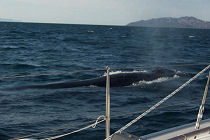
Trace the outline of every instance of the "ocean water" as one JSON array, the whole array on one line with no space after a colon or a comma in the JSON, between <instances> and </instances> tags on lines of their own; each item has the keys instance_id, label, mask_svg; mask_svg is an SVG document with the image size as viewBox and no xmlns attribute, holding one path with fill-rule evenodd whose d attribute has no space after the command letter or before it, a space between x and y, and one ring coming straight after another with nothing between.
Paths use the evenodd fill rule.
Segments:
<instances>
[{"instance_id":1,"label":"ocean water","mask_svg":"<svg viewBox=\"0 0 210 140\"><path fill-rule=\"evenodd\" d=\"M64 127L70 128L30 137L33 138L45 138L70 132L88 125L83 123L97 119L98 116L105 115L105 87L92 86L60 89L38 89L16 90L6 90L4 89L28 85L38 85L71 81L75 81L99 77L104 75L106 71L106 66L115 67L120 69L111 69L112 74L117 73L142 71L146 72L158 69L166 69L193 74L195 74L210 64L210 30L188 29L152 28L113 26L74 25L52 24L10 23L1 23L0 24L0 140L9 139ZM149 81L140 81L129 86L123 87L111 87L111 133L116 131L136 117L143 111L147 109L169 94L189 79L191 77L185 77L176 76L172 77L163 77ZM197 80L170 99L159 108L124 131L140 136L187 123L195 122L199 106L201 102L207 78L208 72L204 72ZM61 138L63 140L100 140L105 138L105 124L101 123L95 127ZM45 75L37 76L4 78L8 76L23 75L36 75L50 73L70 72L80 70L92 70L95 69L104 69L102 70L77 72L54 75ZM205 108L204 119L210 118L210 97L208 94Z\"/></svg>"}]
</instances>

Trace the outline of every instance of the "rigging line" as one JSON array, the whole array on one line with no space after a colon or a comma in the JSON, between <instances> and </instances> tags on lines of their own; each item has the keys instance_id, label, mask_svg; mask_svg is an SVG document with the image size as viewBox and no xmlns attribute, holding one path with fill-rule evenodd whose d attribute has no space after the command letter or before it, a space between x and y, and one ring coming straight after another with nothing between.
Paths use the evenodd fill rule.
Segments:
<instances>
[{"instance_id":1,"label":"rigging line","mask_svg":"<svg viewBox=\"0 0 210 140\"><path fill-rule=\"evenodd\" d=\"M195 128L197 131L200 127L200 123L203 117L204 109L204 105L205 103L208 90L209 83L210 79L210 71L208 77L208 78L205 89L203 97L202 102L200 106L199 112L198 112L196 124Z\"/></svg>"},{"instance_id":2,"label":"rigging line","mask_svg":"<svg viewBox=\"0 0 210 140\"><path fill-rule=\"evenodd\" d=\"M48 130L37 133L34 133L32 134L19 137L10 139L11 140L16 140L29 137L34 136L35 136L39 135L53 132L65 129L75 128L73 127L84 125L86 124L95 122L97 120L92 120L90 121L84 122L79 124L68 126L63 127L55 129ZM131 112L118 115L113 115L112 114L111 119L119 117L127 116L137 114L145 111L146 110L141 110L139 111ZM202 100L200 99L195 99L193 100L192 100L188 102L182 102L165 106L159 107L158 108L158 109L167 108L169 107L182 105L196 101ZM209 100L210 98L206 98L206 100Z\"/></svg>"},{"instance_id":3,"label":"rigging line","mask_svg":"<svg viewBox=\"0 0 210 140\"><path fill-rule=\"evenodd\" d=\"M210 68L210 65L208 65L208 66L203 69L203 70L198 73L193 77L190 79L185 83L178 88L167 96L151 107L143 113L141 114L133 120L118 130L107 138L105 139L111 139L114 134L119 133L120 133L129 127L133 124L135 123L142 118L152 111L154 110L163 103L173 96L178 92L188 85L189 84L203 73Z\"/></svg>"},{"instance_id":4,"label":"rigging line","mask_svg":"<svg viewBox=\"0 0 210 140\"><path fill-rule=\"evenodd\" d=\"M60 75L72 73L86 72L95 71L104 71L107 69L103 68L105 69L97 69L83 70L68 71L61 72L49 73L36 74L22 75L18 75L8 76L0 77L0 80L7 79L21 78L30 77L46 76L56 75Z\"/></svg>"},{"instance_id":5,"label":"rigging line","mask_svg":"<svg viewBox=\"0 0 210 140\"><path fill-rule=\"evenodd\" d=\"M207 83L205 89L203 98L202 103L203 107L205 103L208 90L210 78L210 71L209 73Z\"/></svg>"}]
</instances>

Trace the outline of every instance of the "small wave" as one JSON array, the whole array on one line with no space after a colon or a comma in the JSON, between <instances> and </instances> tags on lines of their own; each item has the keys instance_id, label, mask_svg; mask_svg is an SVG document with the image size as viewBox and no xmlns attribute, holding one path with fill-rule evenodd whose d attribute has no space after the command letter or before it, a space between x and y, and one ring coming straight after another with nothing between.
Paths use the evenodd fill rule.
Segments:
<instances>
[{"instance_id":1,"label":"small wave","mask_svg":"<svg viewBox=\"0 0 210 140\"><path fill-rule=\"evenodd\" d=\"M91 85L88 87L94 88L98 86L95 85Z\"/></svg>"},{"instance_id":2,"label":"small wave","mask_svg":"<svg viewBox=\"0 0 210 140\"><path fill-rule=\"evenodd\" d=\"M62 40L65 42L72 42L70 41L75 42L79 42L79 39L72 37L67 37Z\"/></svg>"},{"instance_id":3,"label":"small wave","mask_svg":"<svg viewBox=\"0 0 210 140\"><path fill-rule=\"evenodd\" d=\"M10 50L23 49L28 49L25 47L23 47L11 45L4 45L3 44L2 49L6 50Z\"/></svg>"},{"instance_id":4,"label":"small wave","mask_svg":"<svg viewBox=\"0 0 210 140\"><path fill-rule=\"evenodd\" d=\"M0 139L3 140L7 140L11 138L11 137L8 136L4 134L0 133Z\"/></svg>"},{"instance_id":5,"label":"small wave","mask_svg":"<svg viewBox=\"0 0 210 140\"><path fill-rule=\"evenodd\" d=\"M13 30L8 33L15 34L24 34L26 32L24 31Z\"/></svg>"},{"instance_id":6,"label":"small wave","mask_svg":"<svg viewBox=\"0 0 210 140\"><path fill-rule=\"evenodd\" d=\"M86 32L93 33L95 32L93 30L89 30Z\"/></svg>"},{"instance_id":7,"label":"small wave","mask_svg":"<svg viewBox=\"0 0 210 140\"><path fill-rule=\"evenodd\" d=\"M187 36L190 38L194 38L196 36L191 35Z\"/></svg>"},{"instance_id":8,"label":"small wave","mask_svg":"<svg viewBox=\"0 0 210 140\"><path fill-rule=\"evenodd\" d=\"M1 48L6 49L15 49L20 48L18 46L6 45L5 45Z\"/></svg>"},{"instance_id":9,"label":"small wave","mask_svg":"<svg viewBox=\"0 0 210 140\"><path fill-rule=\"evenodd\" d=\"M147 85L151 85L152 84L165 82L171 80L178 78L180 77L177 75L172 76L174 77L163 77L150 81L145 81L145 80L137 82L138 83L133 83L132 86L136 86Z\"/></svg>"},{"instance_id":10,"label":"small wave","mask_svg":"<svg viewBox=\"0 0 210 140\"><path fill-rule=\"evenodd\" d=\"M22 68L20 69L25 68L33 68L40 67L40 65L32 64L15 64L17 63L13 64L9 64L5 63L6 64L0 64L0 66L6 67L10 67L14 69L19 69Z\"/></svg>"}]
</instances>

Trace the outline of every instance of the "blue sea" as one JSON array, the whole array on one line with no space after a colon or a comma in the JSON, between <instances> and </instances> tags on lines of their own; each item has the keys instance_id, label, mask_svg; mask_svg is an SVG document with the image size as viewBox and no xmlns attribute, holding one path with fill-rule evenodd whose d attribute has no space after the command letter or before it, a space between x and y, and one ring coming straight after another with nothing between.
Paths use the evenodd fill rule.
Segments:
<instances>
[{"instance_id":1,"label":"blue sea","mask_svg":"<svg viewBox=\"0 0 210 140\"><path fill-rule=\"evenodd\" d=\"M4 90L5 89L28 85L38 85L82 80L100 77L104 75L106 71L106 65L111 67L111 74L136 71L147 72L158 69L166 69L194 74L197 73L210 64L210 30L196 29L149 28L137 27L115 26L79 25L55 24L14 23L1 22L0 25L0 140L4 140L24 136L49 130L53 130L65 127L66 129L38 135L28 136L31 138L46 138L74 131L92 123L101 115L105 115L105 87L90 86L73 88L49 89ZM166 77L159 78L151 81L140 81L131 85L123 87L111 87L111 134L125 125L144 111L159 101L187 81L191 77L183 77L175 76L170 78ZM189 85L166 102L161 107L149 114L124 131L139 136L145 135L150 133L196 121L198 111L202 98L207 79L208 71L207 71ZM105 123L103 122L94 128L90 128L86 130L60 138L63 140L101 140L105 138ZM210 118L210 97L208 94L205 108L204 119ZM32 75L25 77L14 77L21 75ZM89 70L85 71L80 72L80 70Z\"/></svg>"}]
</instances>

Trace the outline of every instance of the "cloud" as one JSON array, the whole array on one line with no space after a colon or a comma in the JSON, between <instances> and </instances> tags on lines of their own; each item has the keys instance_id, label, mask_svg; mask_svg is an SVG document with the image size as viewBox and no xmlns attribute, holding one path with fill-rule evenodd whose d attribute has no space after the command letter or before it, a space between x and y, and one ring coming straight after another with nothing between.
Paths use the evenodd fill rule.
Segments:
<instances>
[{"instance_id":1,"label":"cloud","mask_svg":"<svg viewBox=\"0 0 210 140\"><path fill-rule=\"evenodd\" d=\"M39 4L40 5L45 4L45 0L41 1L43 0L16 0L16 2L19 2L27 4Z\"/></svg>"},{"instance_id":2,"label":"cloud","mask_svg":"<svg viewBox=\"0 0 210 140\"><path fill-rule=\"evenodd\" d=\"M35 4L47 6L59 6L70 7L75 6L79 7L80 6L84 6L89 3L98 3L100 0L97 2L97 0L17 0L15 1L27 4Z\"/></svg>"}]
</instances>

